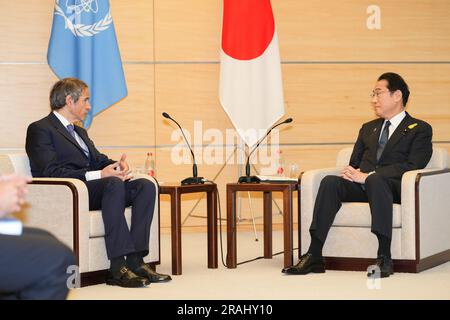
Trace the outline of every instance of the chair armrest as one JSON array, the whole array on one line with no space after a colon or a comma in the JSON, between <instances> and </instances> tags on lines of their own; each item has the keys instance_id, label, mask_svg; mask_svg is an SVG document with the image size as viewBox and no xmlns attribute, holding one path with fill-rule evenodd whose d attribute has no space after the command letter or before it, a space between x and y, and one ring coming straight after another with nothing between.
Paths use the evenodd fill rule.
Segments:
<instances>
[{"instance_id":1,"label":"chair armrest","mask_svg":"<svg viewBox=\"0 0 450 320\"><path fill-rule=\"evenodd\" d=\"M328 175L339 175L342 169L337 167L332 167L334 168L330 168L311 170L307 171L302 174L300 178L301 191L302 205L302 215L303 213L303 206L305 206L305 210L307 208L311 208L314 206L314 202L322 179Z\"/></svg>"},{"instance_id":2,"label":"chair armrest","mask_svg":"<svg viewBox=\"0 0 450 320\"><path fill-rule=\"evenodd\" d=\"M301 224L302 246L302 253L308 248L310 242L309 231L308 232L312 219L314 206L320 183L325 176L330 175L339 175L342 169L341 167L331 167L333 168L328 168L312 170L307 171L302 174L299 180L300 186L301 201L300 220Z\"/></svg>"},{"instance_id":3,"label":"chair armrest","mask_svg":"<svg viewBox=\"0 0 450 320\"><path fill-rule=\"evenodd\" d=\"M406 259L410 259L423 258L450 249L450 216L448 206L448 199L450 199L450 169L439 170L433 169L420 169L406 172L402 178L402 256ZM410 244L415 242L415 246Z\"/></svg>"},{"instance_id":4,"label":"chair armrest","mask_svg":"<svg viewBox=\"0 0 450 320\"><path fill-rule=\"evenodd\" d=\"M89 248L88 244L89 240L89 201L87 187L81 180L76 179L54 178L34 178L29 184L26 204L18 215L25 225L44 229L50 232L74 251L79 263L81 272L88 270Z\"/></svg>"}]
</instances>

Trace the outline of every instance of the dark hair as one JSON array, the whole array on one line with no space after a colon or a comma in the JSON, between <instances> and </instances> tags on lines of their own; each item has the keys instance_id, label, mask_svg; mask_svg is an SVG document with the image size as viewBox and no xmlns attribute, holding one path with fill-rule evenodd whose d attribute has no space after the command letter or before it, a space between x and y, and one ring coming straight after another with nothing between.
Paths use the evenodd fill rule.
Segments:
<instances>
[{"instance_id":1,"label":"dark hair","mask_svg":"<svg viewBox=\"0 0 450 320\"><path fill-rule=\"evenodd\" d=\"M87 84L81 80L76 78L64 78L55 83L52 88L50 92L50 104L51 110L56 110L60 109L66 105L66 97L70 95L75 103L77 102L85 88L88 88Z\"/></svg>"},{"instance_id":2,"label":"dark hair","mask_svg":"<svg viewBox=\"0 0 450 320\"><path fill-rule=\"evenodd\" d=\"M385 80L388 82L387 87L390 92L394 92L398 90L400 90L402 93L403 106L406 106L409 96L410 92L407 84L401 76L395 73L389 72L381 75L378 79L378 81Z\"/></svg>"}]
</instances>

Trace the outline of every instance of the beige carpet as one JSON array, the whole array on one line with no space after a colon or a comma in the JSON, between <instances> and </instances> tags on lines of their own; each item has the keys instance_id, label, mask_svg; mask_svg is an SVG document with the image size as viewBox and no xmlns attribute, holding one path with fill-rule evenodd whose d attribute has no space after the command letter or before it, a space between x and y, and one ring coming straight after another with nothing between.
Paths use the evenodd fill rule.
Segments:
<instances>
[{"instance_id":1,"label":"beige carpet","mask_svg":"<svg viewBox=\"0 0 450 320\"><path fill-rule=\"evenodd\" d=\"M315 274L303 276L285 276L281 272L283 258L281 254L271 259L263 259L240 265L235 269L224 268L219 257L219 269L207 269L206 234L196 233L182 233L183 259L183 275L174 276L170 283L152 284L146 288L130 289L100 285L93 286L72 290L69 295L69 299L142 299L155 300L160 299L169 300L239 299L271 300L284 299L292 300L301 299L450 299L450 262L418 274L397 273L377 283L372 282L368 284L364 272L328 271L324 274ZM259 241L255 242L253 232L239 232L238 237L238 262L263 255L262 233L258 232ZM162 235L161 244L162 264L156 269L163 273L171 273L170 235ZM282 232L277 230L274 234L274 253L282 250ZM224 233L224 259L226 250ZM296 262L297 255L293 257Z\"/></svg>"}]
</instances>

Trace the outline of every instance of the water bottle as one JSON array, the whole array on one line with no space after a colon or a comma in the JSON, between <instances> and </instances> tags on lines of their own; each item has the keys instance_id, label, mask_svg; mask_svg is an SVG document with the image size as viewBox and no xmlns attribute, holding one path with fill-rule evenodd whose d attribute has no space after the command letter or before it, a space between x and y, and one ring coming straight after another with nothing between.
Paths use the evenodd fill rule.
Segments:
<instances>
[{"instance_id":1,"label":"water bottle","mask_svg":"<svg viewBox=\"0 0 450 320\"><path fill-rule=\"evenodd\" d=\"M149 152L148 151L144 166L145 172L147 174L153 177L155 176L154 164L153 153Z\"/></svg>"},{"instance_id":2,"label":"water bottle","mask_svg":"<svg viewBox=\"0 0 450 320\"><path fill-rule=\"evenodd\" d=\"M278 157L277 174L279 176L284 176L285 170L285 163L284 158L282 152L283 151L279 149L277 152L278 153Z\"/></svg>"}]
</instances>

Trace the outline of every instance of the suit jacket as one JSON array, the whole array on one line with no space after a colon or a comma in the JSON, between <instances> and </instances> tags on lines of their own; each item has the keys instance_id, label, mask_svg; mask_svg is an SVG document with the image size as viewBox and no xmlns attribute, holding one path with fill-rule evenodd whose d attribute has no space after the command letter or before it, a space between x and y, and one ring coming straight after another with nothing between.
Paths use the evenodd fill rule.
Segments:
<instances>
[{"instance_id":1,"label":"suit jacket","mask_svg":"<svg viewBox=\"0 0 450 320\"><path fill-rule=\"evenodd\" d=\"M361 172L368 173L374 171L384 177L400 180L403 174L407 171L425 168L428 163L432 155L432 128L428 123L411 117L407 112L405 117L396 129L389 139L378 162L376 158L379 138L384 119L380 118L363 124L353 150L349 164L355 168L360 168Z\"/></svg>"},{"instance_id":2,"label":"suit jacket","mask_svg":"<svg viewBox=\"0 0 450 320\"><path fill-rule=\"evenodd\" d=\"M26 145L26 151L30 161L31 170L33 177L52 177L75 178L86 181L85 174L89 171L100 170L110 164L115 162L97 150L94 144L89 138L86 130L75 125L75 131L86 144L89 150L89 157L87 157L80 146L77 142L54 114L50 113L48 116L29 125L27 130Z\"/></svg>"}]
</instances>

